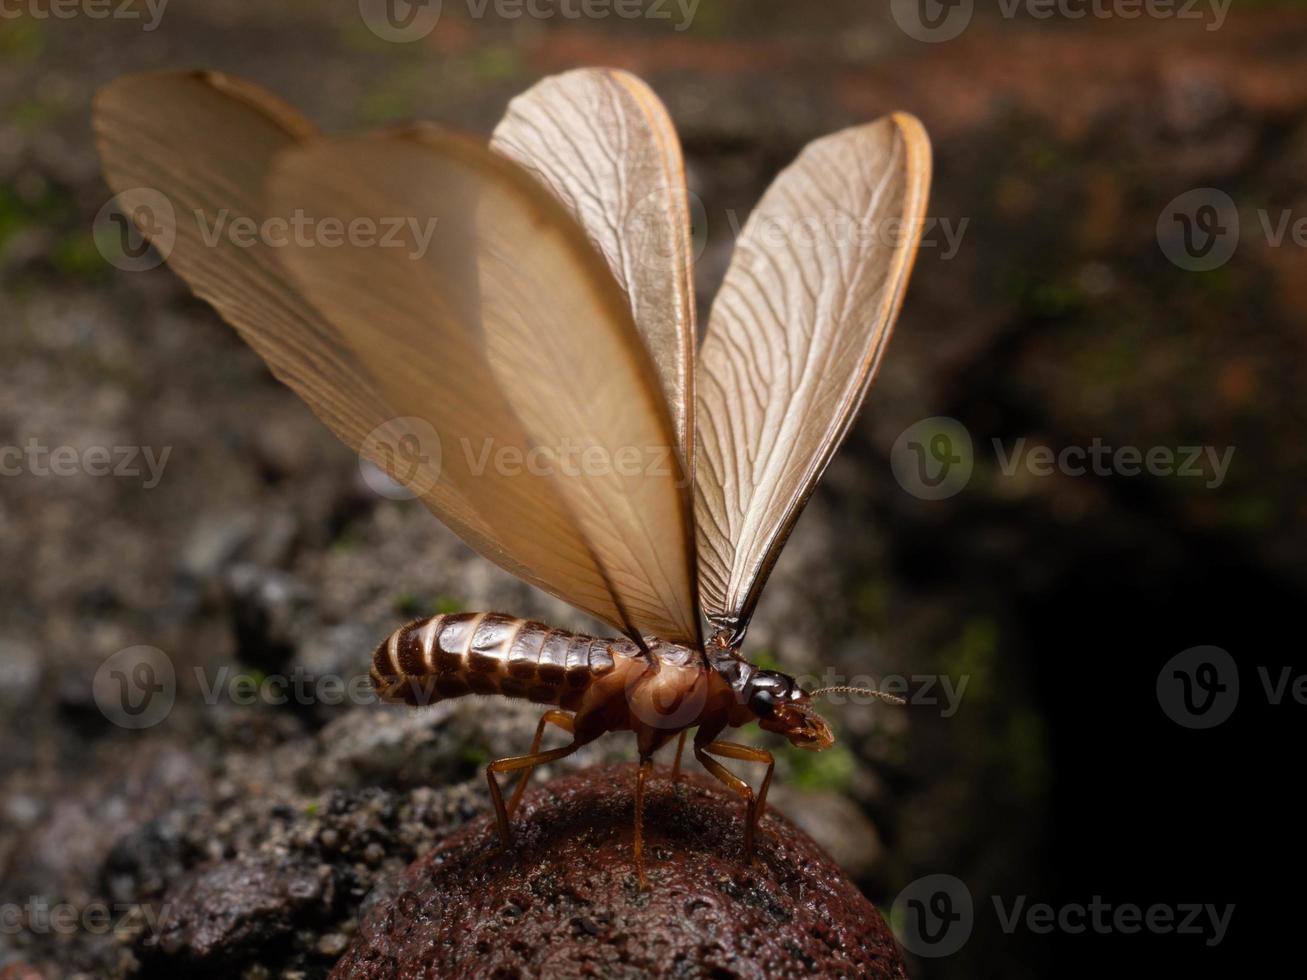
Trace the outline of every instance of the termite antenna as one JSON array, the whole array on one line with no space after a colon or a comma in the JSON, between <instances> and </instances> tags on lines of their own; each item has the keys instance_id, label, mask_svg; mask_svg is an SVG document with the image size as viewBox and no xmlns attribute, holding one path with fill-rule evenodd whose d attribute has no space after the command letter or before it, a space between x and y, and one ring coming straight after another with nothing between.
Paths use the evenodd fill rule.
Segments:
<instances>
[{"instance_id":1,"label":"termite antenna","mask_svg":"<svg viewBox=\"0 0 1307 980\"><path fill-rule=\"evenodd\" d=\"M906 699L874 689L849 686L833 686L818 689L808 692L810 697L817 697L825 694L838 693L860 694L878 699L888 704L897 705L906 705Z\"/></svg>"}]
</instances>

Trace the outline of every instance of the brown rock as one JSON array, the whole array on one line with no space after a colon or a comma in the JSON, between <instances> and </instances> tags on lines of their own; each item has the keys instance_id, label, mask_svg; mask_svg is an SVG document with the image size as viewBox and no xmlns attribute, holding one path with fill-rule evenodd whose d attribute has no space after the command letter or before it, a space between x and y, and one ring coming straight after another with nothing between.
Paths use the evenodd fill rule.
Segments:
<instances>
[{"instance_id":1,"label":"brown rock","mask_svg":"<svg viewBox=\"0 0 1307 980\"><path fill-rule=\"evenodd\" d=\"M876 909L811 839L773 811L762 822L757 858L751 866L741 859L742 805L707 777L691 773L675 788L660 767L650 785L645 822L649 891L639 890L632 858L632 806L635 766L625 764L592 767L529 792L514 820L514 844L500 854L492 817L477 819L406 869L392 892L366 915L355 941L331 974L338 979L550 976L778 978L796 976L904 978L904 969L894 939Z\"/></svg>"}]
</instances>

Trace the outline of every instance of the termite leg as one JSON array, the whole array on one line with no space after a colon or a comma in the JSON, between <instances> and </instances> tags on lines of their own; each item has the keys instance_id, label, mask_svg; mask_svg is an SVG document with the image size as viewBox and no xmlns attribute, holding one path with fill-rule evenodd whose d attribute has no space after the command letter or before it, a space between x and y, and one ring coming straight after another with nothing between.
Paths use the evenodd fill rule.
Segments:
<instances>
[{"instance_id":1,"label":"termite leg","mask_svg":"<svg viewBox=\"0 0 1307 980\"><path fill-rule=\"evenodd\" d=\"M638 773L635 798L634 837L634 855L640 890L648 890L648 884L644 869L643 850L643 814L645 791L647 779L652 769L652 758L644 757L641 761Z\"/></svg>"},{"instance_id":2,"label":"termite leg","mask_svg":"<svg viewBox=\"0 0 1307 980\"><path fill-rule=\"evenodd\" d=\"M545 726L551 723L569 733L573 733L574 727L572 716L568 712L552 709L545 712L540 719L528 754L533 755L539 752ZM534 771L534 765L527 768L519 779L507 804L507 812L510 819L515 812L519 802Z\"/></svg>"},{"instance_id":3,"label":"termite leg","mask_svg":"<svg viewBox=\"0 0 1307 980\"><path fill-rule=\"evenodd\" d=\"M744 842L745 859L752 860L755 828L765 809L766 797L774 767L774 757L766 750L731 742L716 741L702 747L695 745L695 755L709 772L746 801L746 816ZM728 770L707 753L711 753L730 758L765 763L767 768L757 797L745 781Z\"/></svg>"},{"instance_id":4,"label":"termite leg","mask_svg":"<svg viewBox=\"0 0 1307 980\"><path fill-rule=\"evenodd\" d=\"M571 754L583 745L574 739L570 744L556 749L492 761L487 767L487 780L492 800L495 807L500 837L505 848L510 844L509 814L496 778L496 774L511 772L558 760Z\"/></svg>"},{"instance_id":5,"label":"termite leg","mask_svg":"<svg viewBox=\"0 0 1307 980\"><path fill-rule=\"evenodd\" d=\"M681 774L681 762L683 751L687 737L688 729L681 731L678 740L671 776L672 782L675 783L679 781Z\"/></svg>"}]
</instances>

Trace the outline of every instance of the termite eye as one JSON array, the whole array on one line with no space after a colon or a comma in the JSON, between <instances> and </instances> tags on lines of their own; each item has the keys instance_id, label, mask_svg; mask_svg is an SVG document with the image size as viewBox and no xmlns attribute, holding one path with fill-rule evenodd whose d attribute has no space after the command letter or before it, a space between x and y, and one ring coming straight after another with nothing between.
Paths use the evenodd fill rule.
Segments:
<instances>
[{"instance_id":1,"label":"termite eye","mask_svg":"<svg viewBox=\"0 0 1307 980\"><path fill-rule=\"evenodd\" d=\"M749 700L749 708L757 717L767 717L773 713L775 705L775 700L771 690L764 688L754 690Z\"/></svg>"}]
</instances>

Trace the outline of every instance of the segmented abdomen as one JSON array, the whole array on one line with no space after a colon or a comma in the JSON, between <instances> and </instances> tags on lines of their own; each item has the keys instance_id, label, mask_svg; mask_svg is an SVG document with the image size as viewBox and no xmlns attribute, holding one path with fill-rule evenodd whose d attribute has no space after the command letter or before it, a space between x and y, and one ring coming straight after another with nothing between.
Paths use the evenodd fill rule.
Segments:
<instances>
[{"instance_id":1,"label":"segmented abdomen","mask_svg":"<svg viewBox=\"0 0 1307 980\"><path fill-rule=\"evenodd\" d=\"M541 623L494 613L465 613L436 616L412 622L395 631L375 652L370 673L373 684L385 700L420 705L470 694L498 694L576 710L589 683L615 668L614 656L638 656L638 648L628 639L607 640L555 629Z\"/></svg>"}]
</instances>

